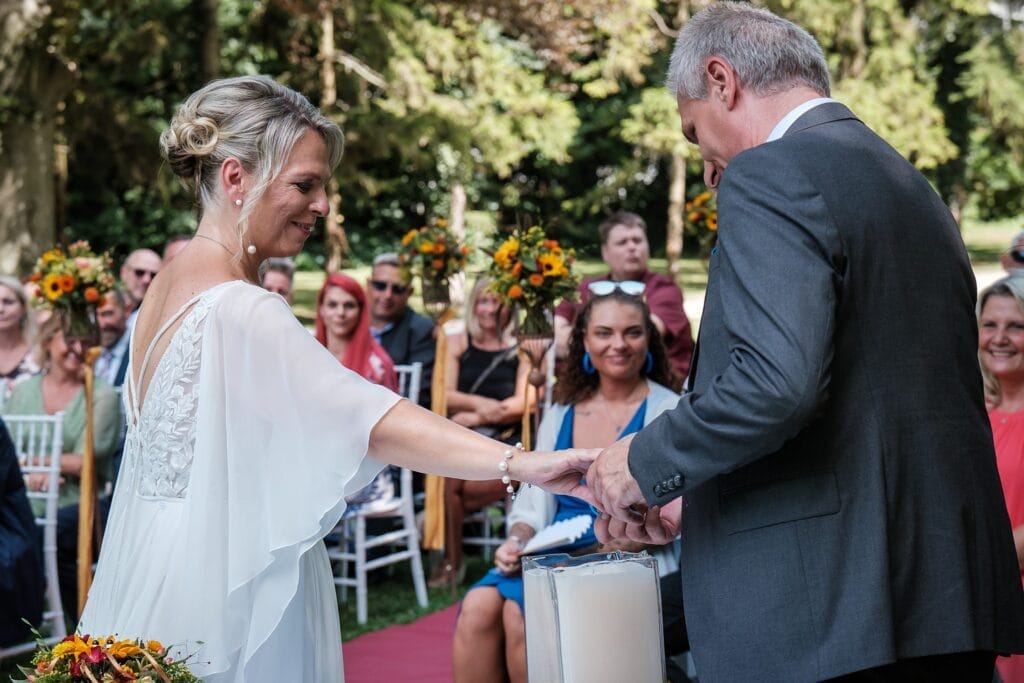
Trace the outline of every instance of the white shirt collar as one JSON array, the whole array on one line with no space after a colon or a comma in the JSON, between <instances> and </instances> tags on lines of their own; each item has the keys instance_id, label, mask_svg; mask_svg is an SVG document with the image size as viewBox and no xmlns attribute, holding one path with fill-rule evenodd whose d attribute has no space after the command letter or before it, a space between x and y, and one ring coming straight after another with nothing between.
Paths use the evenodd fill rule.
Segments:
<instances>
[{"instance_id":1,"label":"white shirt collar","mask_svg":"<svg viewBox=\"0 0 1024 683\"><path fill-rule=\"evenodd\" d=\"M777 123L766 140L767 143L781 138L798 118L808 111L820 105L836 101L831 98L824 97L820 97L803 102L793 109Z\"/></svg>"}]
</instances>

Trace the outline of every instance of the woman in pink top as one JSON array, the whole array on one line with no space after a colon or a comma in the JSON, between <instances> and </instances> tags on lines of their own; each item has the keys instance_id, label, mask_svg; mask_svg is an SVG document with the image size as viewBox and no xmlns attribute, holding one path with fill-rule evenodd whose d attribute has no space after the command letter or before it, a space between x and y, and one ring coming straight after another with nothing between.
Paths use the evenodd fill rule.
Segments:
<instances>
[{"instance_id":1,"label":"woman in pink top","mask_svg":"<svg viewBox=\"0 0 1024 683\"><path fill-rule=\"evenodd\" d=\"M978 305L979 333L979 354L999 473L1012 528L1019 563L1024 569L1024 275L1002 278L981 292ZM1024 654L1010 657L998 657L996 665L1004 683L1024 682Z\"/></svg>"}]
</instances>

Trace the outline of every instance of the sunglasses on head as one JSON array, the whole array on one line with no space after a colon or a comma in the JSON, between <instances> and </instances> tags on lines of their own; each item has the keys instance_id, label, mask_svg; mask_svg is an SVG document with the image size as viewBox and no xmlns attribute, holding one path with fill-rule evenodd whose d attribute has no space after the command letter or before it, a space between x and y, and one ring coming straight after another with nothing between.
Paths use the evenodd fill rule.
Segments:
<instances>
[{"instance_id":1,"label":"sunglasses on head","mask_svg":"<svg viewBox=\"0 0 1024 683\"><path fill-rule=\"evenodd\" d=\"M157 275L158 271L149 270L145 269L139 269L137 268L132 270L136 278L141 278L148 275L152 278Z\"/></svg>"},{"instance_id":2,"label":"sunglasses on head","mask_svg":"<svg viewBox=\"0 0 1024 683\"><path fill-rule=\"evenodd\" d=\"M393 294L400 296L406 294L410 289L410 285L400 284L377 280L371 280L370 283L374 290L380 292L386 292L389 288Z\"/></svg>"},{"instance_id":3,"label":"sunglasses on head","mask_svg":"<svg viewBox=\"0 0 1024 683\"><path fill-rule=\"evenodd\" d=\"M1008 252L1013 261L1017 263L1024 264L1024 249L1013 249Z\"/></svg>"},{"instance_id":4,"label":"sunglasses on head","mask_svg":"<svg viewBox=\"0 0 1024 683\"><path fill-rule=\"evenodd\" d=\"M645 290L645 284L639 281L629 280L620 282L608 280L593 281L587 285L590 293L596 296L606 296L611 294L617 290L628 296L641 296Z\"/></svg>"}]
</instances>

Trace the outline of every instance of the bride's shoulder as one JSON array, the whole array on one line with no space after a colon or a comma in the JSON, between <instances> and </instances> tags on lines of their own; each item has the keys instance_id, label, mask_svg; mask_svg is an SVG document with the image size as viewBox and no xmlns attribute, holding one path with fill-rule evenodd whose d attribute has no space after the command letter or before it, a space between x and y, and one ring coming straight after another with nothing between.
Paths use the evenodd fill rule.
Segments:
<instances>
[{"instance_id":1,"label":"bride's shoulder","mask_svg":"<svg viewBox=\"0 0 1024 683\"><path fill-rule=\"evenodd\" d=\"M212 303L211 312L216 318L227 323L237 323L248 326L269 320L278 320L283 317L295 321L294 315L285 301L278 295L253 284L242 281L236 281L224 285L222 290Z\"/></svg>"}]
</instances>

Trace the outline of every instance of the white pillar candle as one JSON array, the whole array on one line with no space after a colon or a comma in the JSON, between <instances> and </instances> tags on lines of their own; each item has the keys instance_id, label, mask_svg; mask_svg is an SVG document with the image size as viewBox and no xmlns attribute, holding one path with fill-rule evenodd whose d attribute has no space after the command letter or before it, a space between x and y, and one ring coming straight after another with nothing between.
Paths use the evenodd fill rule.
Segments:
<instances>
[{"instance_id":1,"label":"white pillar candle","mask_svg":"<svg viewBox=\"0 0 1024 683\"><path fill-rule=\"evenodd\" d=\"M535 570L524 574L526 613L528 674L532 682L595 683L619 683L626 681L641 683L661 683L664 679L664 661L660 604L656 564L649 559L625 559L593 562L573 567ZM549 571L553 582L548 581Z\"/></svg>"}]
</instances>

